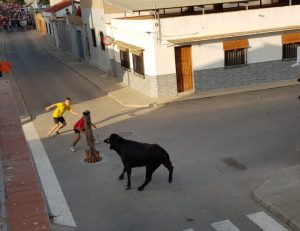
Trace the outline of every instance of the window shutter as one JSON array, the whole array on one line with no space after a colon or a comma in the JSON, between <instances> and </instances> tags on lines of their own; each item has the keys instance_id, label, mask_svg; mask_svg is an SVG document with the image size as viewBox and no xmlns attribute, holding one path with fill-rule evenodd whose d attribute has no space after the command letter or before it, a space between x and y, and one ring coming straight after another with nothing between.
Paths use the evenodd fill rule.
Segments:
<instances>
[{"instance_id":1,"label":"window shutter","mask_svg":"<svg viewBox=\"0 0 300 231\"><path fill-rule=\"evenodd\" d=\"M248 39L241 39L239 40L224 41L223 43L223 47L224 51L235 50L240 49L244 49L249 47L249 44Z\"/></svg>"},{"instance_id":2,"label":"window shutter","mask_svg":"<svg viewBox=\"0 0 300 231\"><path fill-rule=\"evenodd\" d=\"M284 44L299 43L300 41L300 33L290 33L288 34L282 34L282 44Z\"/></svg>"}]
</instances>

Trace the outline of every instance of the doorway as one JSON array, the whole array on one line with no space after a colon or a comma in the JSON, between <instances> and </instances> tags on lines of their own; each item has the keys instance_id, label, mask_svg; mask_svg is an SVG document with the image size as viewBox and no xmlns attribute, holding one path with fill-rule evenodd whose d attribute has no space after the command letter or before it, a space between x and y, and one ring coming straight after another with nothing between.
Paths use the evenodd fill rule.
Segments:
<instances>
[{"instance_id":1,"label":"doorway","mask_svg":"<svg viewBox=\"0 0 300 231\"><path fill-rule=\"evenodd\" d=\"M191 57L191 46L183 46L179 47L175 47L175 55L176 69L177 85L177 89L178 93L183 92L189 91L193 90L193 78L192 74L193 74L192 68Z\"/></svg>"}]
</instances>

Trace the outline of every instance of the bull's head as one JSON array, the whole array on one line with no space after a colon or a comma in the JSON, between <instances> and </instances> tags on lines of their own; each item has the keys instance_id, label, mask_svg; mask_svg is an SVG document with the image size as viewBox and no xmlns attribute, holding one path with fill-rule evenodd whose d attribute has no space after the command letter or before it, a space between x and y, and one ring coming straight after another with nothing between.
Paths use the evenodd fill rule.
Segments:
<instances>
[{"instance_id":1,"label":"bull's head","mask_svg":"<svg viewBox=\"0 0 300 231\"><path fill-rule=\"evenodd\" d=\"M122 137L120 137L120 136L116 134L112 134L108 137L110 138L105 139L104 142L108 144L110 144L110 149L112 149L116 151L118 151L122 141Z\"/></svg>"}]
</instances>

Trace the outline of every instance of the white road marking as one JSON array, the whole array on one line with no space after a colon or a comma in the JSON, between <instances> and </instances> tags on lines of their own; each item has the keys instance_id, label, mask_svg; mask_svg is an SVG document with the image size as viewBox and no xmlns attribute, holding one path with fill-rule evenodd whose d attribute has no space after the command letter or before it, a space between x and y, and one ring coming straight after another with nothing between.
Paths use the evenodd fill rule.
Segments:
<instances>
[{"instance_id":1,"label":"white road marking","mask_svg":"<svg viewBox=\"0 0 300 231\"><path fill-rule=\"evenodd\" d=\"M211 225L215 230L220 231L240 231L234 224L229 221L231 220L225 220L217 222L211 224Z\"/></svg>"},{"instance_id":2,"label":"white road marking","mask_svg":"<svg viewBox=\"0 0 300 231\"><path fill-rule=\"evenodd\" d=\"M281 225L279 223L264 212L262 212L264 211L256 213L247 215L247 217L261 228L262 230L267 231L289 231Z\"/></svg>"},{"instance_id":3,"label":"white road marking","mask_svg":"<svg viewBox=\"0 0 300 231\"><path fill-rule=\"evenodd\" d=\"M77 227L76 226L74 219L68 206L59 183L55 174L43 145L32 122L23 125L23 130L27 141L31 150L37 169L49 207L51 213L54 217L54 223L73 227Z\"/></svg>"},{"instance_id":4,"label":"white road marking","mask_svg":"<svg viewBox=\"0 0 300 231\"><path fill-rule=\"evenodd\" d=\"M193 230L195 229L192 228L184 230L185 231L195 231Z\"/></svg>"}]
</instances>

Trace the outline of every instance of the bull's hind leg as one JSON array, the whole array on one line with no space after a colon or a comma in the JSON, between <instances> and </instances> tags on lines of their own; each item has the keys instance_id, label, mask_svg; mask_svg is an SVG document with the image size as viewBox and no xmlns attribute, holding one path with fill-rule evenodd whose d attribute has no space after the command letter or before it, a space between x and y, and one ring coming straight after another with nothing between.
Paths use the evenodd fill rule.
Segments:
<instances>
[{"instance_id":1,"label":"bull's hind leg","mask_svg":"<svg viewBox=\"0 0 300 231\"><path fill-rule=\"evenodd\" d=\"M158 165L150 166L146 166L146 178L144 183L139 187L138 188L139 191L142 191L147 184L151 181L153 172L161 165L159 163Z\"/></svg>"},{"instance_id":2,"label":"bull's hind leg","mask_svg":"<svg viewBox=\"0 0 300 231\"><path fill-rule=\"evenodd\" d=\"M131 187L131 168L130 167L126 167L127 177L128 178L127 181L127 186L126 190L129 190Z\"/></svg>"},{"instance_id":3,"label":"bull's hind leg","mask_svg":"<svg viewBox=\"0 0 300 231\"><path fill-rule=\"evenodd\" d=\"M171 182L172 182L173 171L174 167L173 167L171 162L168 158L168 160L163 162L163 164L169 171L169 177L168 181Z\"/></svg>"},{"instance_id":4,"label":"bull's hind leg","mask_svg":"<svg viewBox=\"0 0 300 231\"><path fill-rule=\"evenodd\" d=\"M124 176L126 171L125 167L124 167L123 171L119 177L119 180L123 180L124 178Z\"/></svg>"}]
</instances>

